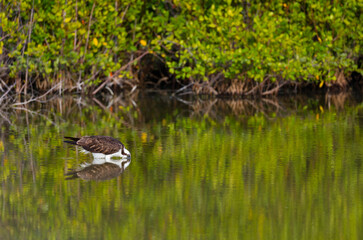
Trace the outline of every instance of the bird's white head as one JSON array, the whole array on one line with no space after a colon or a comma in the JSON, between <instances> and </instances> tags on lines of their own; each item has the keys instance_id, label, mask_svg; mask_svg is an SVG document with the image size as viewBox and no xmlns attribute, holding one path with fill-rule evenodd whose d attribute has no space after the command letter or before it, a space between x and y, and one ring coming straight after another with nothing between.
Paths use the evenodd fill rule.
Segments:
<instances>
[{"instance_id":1,"label":"bird's white head","mask_svg":"<svg viewBox=\"0 0 363 240\"><path fill-rule=\"evenodd\" d=\"M121 153L123 157L131 157L131 155L129 151L124 147L122 152Z\"/></svg>"}]
</instances>

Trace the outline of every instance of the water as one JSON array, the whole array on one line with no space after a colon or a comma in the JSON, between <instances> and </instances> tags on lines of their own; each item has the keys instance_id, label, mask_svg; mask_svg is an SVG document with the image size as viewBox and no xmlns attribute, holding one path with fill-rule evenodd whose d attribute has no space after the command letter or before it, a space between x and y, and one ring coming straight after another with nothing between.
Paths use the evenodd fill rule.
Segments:
<instances>
[{"instance_id":1,"label":"water","mask_svg":"<svg viewBox=\"0 0 363 240\"><path fill-rule=\"evenodd\" d=\"M54 99L47 103L35 103L16 109L2 109L0 133L0 182L0 233L1 239L351 239L363 239L363 175L362 171L363 143L363 103L355 98L338 96L326 97L249 100L214 100L186 98L178 100L167 96L140 95L132 99L95 100L72 97ZM92 156L83 153L74 146L63 143L63 136L79 136L83 135L108 135L120 139L131 152L132 157L128 167L104 181L77 179L67 180L66 173L84 164L93 162Z\"/></svg>"}]
</instances>

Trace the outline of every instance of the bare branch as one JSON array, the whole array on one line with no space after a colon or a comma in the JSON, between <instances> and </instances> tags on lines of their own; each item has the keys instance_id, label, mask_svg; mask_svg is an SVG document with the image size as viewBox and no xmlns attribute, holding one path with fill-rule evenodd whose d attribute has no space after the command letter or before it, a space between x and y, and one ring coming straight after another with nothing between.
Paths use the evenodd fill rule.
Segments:
<instances>
[{"instance_id":1,"label":"bare branch","mask_svg":"<svg viewBox=\"0 0 363 240\"><path fill-rule=\"evenodd\" d=\"M109 82L114 79L114 77L118 75L120 72L124 70L129 66L136 61L140 60L143 57L149 53L149 52L145 51L147 52L145 52L138 57L132 61L131 61L125 65L123 66L118 70L114 73L112 77L107 77L109 78L105 81L94 91L91 93L94 95L99 91Z\"/></svg>"},{"instance_id":2,"label":"bare branch","mask_svg":"<svg viewBox=\"0 0 363 240\"><path fill-rule=\"evenodd\" d=\"M90 17L88 27L87 40L86 38L85 50L82 60L83 61L87 53L87 50L89 42L90 30L92 19L93 12L95 7L95 3L94 1L90 15Z\"/></svg>"},{"instance_id":3,"label":"bare branch","mask_svg":"<svg viewBox=\"0 0 363 240\"><path fill-rule=\"evenodd\" d=\"M4 97L5 99L5 97L16 84L15 82L13 85L9 87L7 91L0 97L0 104L2 101Z\"/></svg>"},{"instance_id":4,"label":"bare branch","mask_svg":"<svg viewBox=\"0 0 363 240\"><path fill-rule=\"evenodd\" d=\"M45 93L42 95L38 97L30 99L30 100L23 102L15 103L11 105L13 106L24 105L29 103L32 102L36 101L47 95L55 89L60 86L61 82L59 82L59 83L55 85Z\"/></svg>"}]
</instances>

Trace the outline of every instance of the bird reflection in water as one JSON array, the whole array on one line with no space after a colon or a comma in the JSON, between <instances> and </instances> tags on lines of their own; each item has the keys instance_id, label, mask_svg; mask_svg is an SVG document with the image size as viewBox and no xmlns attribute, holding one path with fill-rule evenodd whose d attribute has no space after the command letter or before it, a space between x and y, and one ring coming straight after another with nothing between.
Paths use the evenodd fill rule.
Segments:
<instances>
[{"instance_id":1,"label":"bird reflection in water","mask_svg":"<svg viewBox=\"0 0 363 240\"><path fill-rule=\"evenodd\" d=\"M76 170L71 170L65 174L67 180L79 178L86 180L97 180L95 181L109 180L118 176L123 173L123 172L129 165L132 158L115 160L113 159L108 160L104 158L95 158L92 163L87 163L81 164L80 169Z\"/></svg>"}]
</instances>

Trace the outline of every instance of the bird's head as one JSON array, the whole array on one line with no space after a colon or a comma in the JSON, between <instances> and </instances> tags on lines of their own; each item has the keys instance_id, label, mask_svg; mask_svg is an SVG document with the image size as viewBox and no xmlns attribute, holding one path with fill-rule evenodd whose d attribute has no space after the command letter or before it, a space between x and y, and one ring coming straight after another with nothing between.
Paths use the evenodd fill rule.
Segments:
<instances>
[{"instance_id":1,"label":"bird's head","mask_svg":"<svg viewBox=\"0 0 363 240\"><path fill-rule=\"evenodd\" d=\"M131 158L131 155L129 151L124 147L123 148L121 153L123 158L124 157Z\"/></svg>"}]
</instances>

